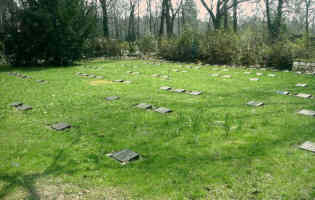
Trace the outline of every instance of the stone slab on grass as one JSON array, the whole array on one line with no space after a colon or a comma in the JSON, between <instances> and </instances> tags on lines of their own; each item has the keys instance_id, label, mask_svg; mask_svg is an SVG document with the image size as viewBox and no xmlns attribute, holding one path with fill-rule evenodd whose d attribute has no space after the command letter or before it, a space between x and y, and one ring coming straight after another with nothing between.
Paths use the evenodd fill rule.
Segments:
<instances>
[{"instance_id":1,"label":"stone slab on grass","mask_svg":"<svg viewBox=\"0 0 315 200\"><path fill-rule=\"evenodd\" d=\"M315 111L311 110L303 109L299 111L298 110L298 114L309 116L311 116L315 117Z\"/></svg>"},{"instance_id":2,"label":"stone slab on grass","mask_svg":"<svg viewBox=\"0 0 315 200\"><path fill-rule=\"evenodd\" d=\"M247 103L247 105L257 107L263 106L265 104L262 102L251 101Z\"/></svg>"},{"instance_id":3,"label":"stone slab on grass","mask_svg":"<svg viewBox=\"0 0 315 200\"><path fill-rule=\"evenodd\" d=\"M115 80L112 82L119 82L120 83L125 81L123 80Z\"/></svg>"},{"instance_id":4,"label":"stone slab on grass","mask_svg":"<svg viewBox=\"0 0 315 200\"><path fill-rule=\"evenodd\" d=\"M112 101L120 99L120 97L118 96L112 96L104 98L108 101Z\"/></svg>"},{"instance_id":5,"label":"stone slab on grass","mask_svg":"<svg viewBox=\"0 0 315 200\"><path fill-rule=\"evenodd\" d=\"M295 96L303 98L310 98L313 96L310 94L303 93L299 93L295 95Z\"/></svg>"},{"instance_id":6,"label":"stone slab on grass","mask_svg":"<svg viewBox=\"0 0 315 200\"><path fill-rule=\"evenodd\" d=\"M285 95L289 95L291 93L287 91L276 91L277 94Z\"/></svg>"},{"instance_id":7,"label":"stone slab on grass","mask_svg":"<svg viewBox=\"0 0 315 200\"><path fill-rule=\"evenodd\" d=\"M71 128L71 125L68 124L63 122L59 122L61 123L58 123L51 125L51 128L58 131L63 131L63 130Z\"/></svg>"},{"instance_id":8,"label":"stone slab on grass","mask_svg":"<svg viewBox=\"0 0 315 200\"><path fill-rule=\"evenodd\" d=\"M25 104L15 107L19 110L24 111L32 110L32 107L27 105L23 105Z\"/></svg>"},{"instance_id":9,"label":"stone slab on grass","mask_svg":"<svg viewBox=\"0 0 315 200\"><path fill-rule=\"evenodd\" d=\"M168 86L163 86L159 88L162 90L171 90L172 88Z\"/></svg>"},{"instance_id":10,"label":"stone slab on grass","mask_svg":"<svg viewBox=\"0 0 315 200\"><path fill-rule=\"evenodd\" d=\"M305 150L310 151L314 153L315 153L315 143L308 141L305 142L299 146L299 148Z\"/></svg>"},{"instance_id":11,"label":"stone slab on grass","mask_svg":"<svg viewBox=\"0 0 315 200\"><path fill-rule=\"evenodd\" d=\"M164 114L172 112L173 111L169 109L164 107L160 107L160 108L155 109L155 111L160 113Z\"/></svg>"},{"instance_id":12,"label":"stone slab on grass","mask_svg":"<svg viewBox=\"0 0 315 200\"><path fill-rule=\"evenodd\" d=\"M307 84L303 83L299 83L295 85L298 87L307 87Z\"/></svg>"},{"instance_id":13,"label":"stone slab on grass","mask_svg":"<svg viewBox=\"0 0 315 200\"><path fill-rule=\"evenodd\" d=\"M179 93L183 93L187 90L183 89L176 89L174 90L172 91L174 92Z\"/></svg>"},{"instance_id":14,"label":"stone slab on grass","mask_svg":"<svg viewBox=\"0 0 315 200\"><path fill-rule=\"evenodd\" d=\"M149 109L152 109L152 105L150 104L145 103L141 103L137 105L136 106L136 107L142 109L147 109L145 110Z\"/></svg>"},{"instance_id":15,"label":"stone slab on grass","mask_svg":"<svg viewBox=\"0 0 315 200\"><path fill-rule=\"evenodd\" d=\"M251 78L250 81L257 81L261 79L258 78Z\"/></svg>"},{"instance_id":16,"label":"stone slab on grass","mask_svg":"<svg viewBox=\"0 0 315 200\"><path fill-rule=\"evenodd\" d=\"M109 156L122 163L122 164L126 164L131 161L138 159L140 156L139 154L135 152L128 149L124 149L124 150L110 154L107 155Z\"/></svg>"},{"instance_id":17,"label":"stone slab on grass","mask_svg":"<svg viewBox=\"0 0 315 200\"><path fill-rule=\"evenodd\" d=\"M198 91L192 91L187 94L189 94L197 96L197 95L201 95L202 92Z\"/></svg>"}]
</instances>

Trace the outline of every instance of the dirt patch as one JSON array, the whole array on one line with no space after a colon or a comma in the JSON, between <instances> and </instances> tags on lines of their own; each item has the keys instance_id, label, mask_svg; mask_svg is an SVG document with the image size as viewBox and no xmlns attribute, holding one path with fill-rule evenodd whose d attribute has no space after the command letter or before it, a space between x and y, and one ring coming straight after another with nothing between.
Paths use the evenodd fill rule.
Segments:
<instances>
[{"instance_id":1,"label":"dirt patch","mask_svg":"<svg viewBox=\"0 0 315 200\"><path fill-rule=\"evenodd\" d=\"M93 86L97 86L107 84L112 84L113 82L109 80L97 80L95 81L91 81L89 84Z\"/></svg>"}]
</instances>

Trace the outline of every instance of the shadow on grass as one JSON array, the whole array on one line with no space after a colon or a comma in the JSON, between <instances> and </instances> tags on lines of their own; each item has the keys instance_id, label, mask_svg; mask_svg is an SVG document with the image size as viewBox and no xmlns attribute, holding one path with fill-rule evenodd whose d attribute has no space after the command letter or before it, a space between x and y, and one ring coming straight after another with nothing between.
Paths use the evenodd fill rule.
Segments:
<instances>
[{"instance_id":1,"label":"shadow on grass","mask_svg":"<svg viewBox=\"0 0 315 200\"><path fill-rule=\"evenodd\" d=\"M24 174L17 172L14 174L0 174L0 181L2 181L6 183L0 191L0 199L4 198L12 192L13 192L15 188L20 187L24 188L27 192L29 196L25 199L35 200L39 200L41 199L39 194L36 189L35 185L37 180L44 177L51 175L56 175L64 173L68 173L70 174L74 173L74 170L70 171L66 170L65 168L69 166L71 161L66 163L61 164L58 162L63 162L65 159L65 150L76 144L81 141L80 140L82 134L80 134L72 141L68 147L59 150L53 160L51 164L41 173L28 174Z\"/></svg>"}]
</instances>

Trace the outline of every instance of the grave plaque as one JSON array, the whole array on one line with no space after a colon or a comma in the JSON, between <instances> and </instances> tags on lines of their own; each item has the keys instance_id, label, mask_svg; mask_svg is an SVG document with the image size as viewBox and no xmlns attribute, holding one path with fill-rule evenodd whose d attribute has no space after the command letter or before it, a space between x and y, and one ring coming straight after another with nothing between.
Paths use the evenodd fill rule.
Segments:
<instances>
[{"instance_id":1,"label":"grave plaque","mask_svg":"<svg viewBox=\"0 0 315 200\"><path fill-rule=\"evenodd\" d=\"M311 94L299 93L295 96L303 98L310 98L313 96Z\"/></svg>"},{"instance_id":2,"label":"grave plaque","mask_svg":"<svg viewBox=\"0 0 315 200\"><path fill-rule=\"evenodd\" d=\"M175 89L174 92L178 93L182 93L186 91L185 89Z\"/></svg>"},{"instance_id":3,"label":"grave plaque","mask_svg":"<svg viewBox=\"0 0 315 200\"><path fill-rule=\"evenodd\" d=\"M80 76L84 76L87 77L89 75L84 73L83 73L81 74L80 75Z\"/></svg>"},{"instance_id":4,"label":"grave plaque","mask_svg":"<svg viewBox=\"0 0 315 200\"><path fill-rule=\"evenodd\" d=\"M315 143L308 141L305 142L299 146L299 148L309 151L313 152L314 154L315 152Z\"/></svg>"},{"instance_id":5,"label":"grave plaque","mask_svg":"<svg viewBox=\"0 0 315 200\"><path fill-rule=\"evenodd\" d=\"M223 78L231 78L231 75L224 75Z\"/></svg>"},{"instance_id":6,"label":"grave plaque","mask_svg":"<svg viewBox=\"0 0 315 200\"><path fill-rule=\"evenodd\" d=\"M273 74L268 74L269 77L275 77L277 75Z\"/></svg>"},{"instance_id":7,"label":"grave plaque","mask_svg":"<svg viewBox=\"0 0 315 200\"><path fill-rule=\"evenodd\" d=\"M36 80L36 82L41 83L46 83L46 81L44 80Z\"/></svg>"},{"instance_id":8,"label":"grave plaque","mask_svg":"<svg viewBox=\"0 0 315 200\"><path fill-rule=\"evenodd\" d=\"M203 92L197 91L192 91L188 94L195 95L196 95L196 96L201 94Z\"/></svg>"},{"instance_id":9,"label":"grave plaque","mask_svg":"<svg viewBox=\"0 0 315 200\"><path fill-rule=\"evenodd\" d=\"M262 76L264 74L260 73L256 73L257 76Z\"/></svg>"},{"instance_id":10,"label":"grave plaque","mask_svg":"<svg viewBox=\"0 0 315 200\"><path fill-rule=\"evenodd\" d=\"M152 77L159 77L161 75L157 74L153 74Z\"/></svg>"},{"instance_id":11,"label":"grave plaque","mask_svg":"<svg viewBox=\"0 0 315 200\"><path fill-rule=\"evenodd\" d=\"M8 105L12 107L17 107L23 105L23 103L21 102L15 102L11 104Z\"/></svg>"},{"instance_id":12,"label":"grave plaque","mask_svg":"<svg viewBox=\"0 0 315 200\"><path fill-rule=\"evenodd\" d=\"M128 149L127 149L111 154L111 157L119 161L119 162L126 163L131 162L129 161L135 160L139 158L139 154Z\"/></svg>"},{"instance_id":13,"label":"grave plaque","mask_svg":"<svg viewBox=\"0 0 315 200\"><path fill-rule=\"evenodd\" d=\"M258 78L251 78L250 81L258 81L260 79Z\"/></svg>"},{"instance_id":14,"label":"grave plaque","mask_svg":"<svg viewBox=\"0 0 315 200\"><path fill-rule=\"evenodd\" d=\"M251 74L251 72L244 72L244 74Z\"/></svg>"},{"instance_id":15,"label":"grave plaque","mask_svg":"<svg viewBox=\"0 0 315 200\"><path fill-rule=\"evenodd\" d=\"M31 106L25 105L21 105L16 107L18 110L25 111L30 110L33 108Z\"/></svg>"},{"instance_id":16,"label":"grave plaque","mask_svg":"<svg viewBox=\"0 0 315 200\"><path fill-rule=\"evenodd\" d=\"M54 124L50 127L53 129L58 131L62 131L66 129L71 128L71 125L70 125L66 123L61 122L61 123Z\"/></svg>"},{"instance_id":17,"label":"grave plaque","mask_svg":"<svg viewBox=\"0 0 315 200\"><path fill-rule=\"evenodd\" d=\"M105 77L103 76L96 76L97 79L103 79Z\"/></svg>"},{"instance_id":18,"label":"grave plaque","mask_svg":"<svg viewBox=\"0 0 315 200\"><path fill-rule=\"evenodd\" d=\"M308 110L304 109L298 112L298 114L304 115L311 116L315 117L315 111L311 110Z\"/></svg>"},{"instance_id":19,"label":"grave plaque","mask_svg":"<svg viewBox=\"0 0 315 200\"><path fill-rule=\"evenodd\" d=\"M112 96L104 98L109 101L111 101L120 99L120 97L116 96Z\"/></svg>"},{"instance_id":20,"label":"grave plaque","mask_svg":"<svg viewBox=\"0 0 315 200\"><path fill-rule=\"evenodd\" d=\"M146 109L151 109L152 107L152 105L150 104L145 103L141 103L136 106L137 108Z\"/></svg>"},{"instance_id":21,"label":"grave plaque","mask_svg":"<svg viewBox=\"0 0 315 200\"><path fill-rule=\"evenodd\" d=\"M88 78L96 78L96 75L92 75L94 74L90 75L89 74Z\"/></svg>"},{"instance_id":22,"label":"grave plaque","mask_svg":"<svg viewBox=\"0 0 315 200\"><path fill-rule=\"evenodd\" d=\"M220 75L218 74L211 74L212 77L216 77Z\"/></svg>"},{"instance_id":23,"label":"grave plaque","mask_svg":"<svg viewBox=\"0 0 315 200\"><path fill-rule=\"evenodd\" d=\"M251 101L247 103L247 105L257 107L263 106L265 104L263 102L259 102Z\"/></svg>"},{"instance_id":24,"label":"grave plaque","mask_svg":"<svg viewBox=\"0 0 315 200\"><path fill-rule=\"evenodd\" d=\"M185 70L181 72L185 73L187 72L189 72Z\"/></svg>"},{"instance_id":25,"label":"grave plaque","mask_svg":"<svg viewBox=\"0 0 315 200\"><path fill-rule=\"evenodd\" d=\"M124 82L124 80L115 80L112 82Z\"/></svg>"},{"instance_id":26,"label":"grave plaque","mask_svg":"<svg viewBox=\"0 0 315 200\"><path fill-rule=\"evenodd\" d=\"M307 87L307 84L297 83L299 84L296 84L297 87Z\"/></svg>"},{"instance_id":27,"label":"grave plaque","mask_svg":"<svg viewBox=\"0 0 315 200\"><path fill-rule=\"evenodd\" d=\"M171 87L165 86L160 87L161 90L171 90Z\"/></svg>"},{"instance_id":28,"label":"grave plaque","mask_svg":"<svg viewBox=\"0 0 315 200\"><path fill-rule=\"evenodd\" d=\"M164 107L161 107L157 109L154 111L164 114L172 112L173 111L169 109Z\"/></svg>"},{"instance_id":29,"label":"grave plaque","mask_svg":"<svg viewBox=\"0 0 315 200\"><path fill-rule=\"evenodd\" d=\"M277 94L286 95L288 95L291 94L287 91L276 91Z\"/></svg>"}]
</instances>

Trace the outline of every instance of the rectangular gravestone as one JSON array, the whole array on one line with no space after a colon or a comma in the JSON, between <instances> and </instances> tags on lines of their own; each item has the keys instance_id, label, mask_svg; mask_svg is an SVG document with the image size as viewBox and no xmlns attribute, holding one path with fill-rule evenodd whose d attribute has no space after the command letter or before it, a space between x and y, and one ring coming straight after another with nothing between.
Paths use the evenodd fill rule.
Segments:
<instances>
[{"instance_id":1,"label":"rectangular gravestone","mask_svg":"<svg viewBox=\"0 0 315 200\"><path fill-rule=\"evenodd\" d=\"M174 89L176 90L172 90L177 93L182 93L186 91L185 89Z\"/></svg>"},{"instance_id":2,"label":"rectangular gravestone","mask_svg":"<svg viewBox=\"0 0 315 200\"><path fill-rule=\"evenodd\" d=\"M224 75L223 78L231 78L231 75Z\"/></svg>"},{"instance_id":3,"label":"rectangular gravestone","mask_svg":"<svg viewBox=\"0 0 315 200\"><path fill-rule=\"evenodd\" d=\"M220 75L218 74L211 74L212 77L216 77Z\"/></svg>"},{"instance_id":4,"label":"rectangular gravestone","mask_svg":"<svg viewBox=\"0 0 315 200\"><path fill-rule=\"evenodd\" d=\"M33 108L31 106L25 105L24 104L16 107L18 110L25 111L31 110Z\"/></svg>"},{"instance_id":5,"label":"rectangular gravestone","mask_svg":"<svg viewBox=\"0 0 315 200\"><path fill-rule=\"evenodd\" d=\"M264 74L260 73L256 73L257 76L262 76Z\"/></svg>"},{"instance_id":6,"label":"rectangular gravestone","mask_svg":"<svg viewBox=\"0 0 315 200\"><path fill-rule=\"evenodd\" d=\"M141 103L136 106L137 108L146 109L151 109L152 107L152 105L150 104L145 103Z\"/></svg>"},{"instance_id":7,"label":"rectangular gravestone","mask_svg":"<svg viewBox=\"0 0 315 200\"><path fill-rule=\"evenodd\" d=\"M311 116L315 117L315 111L311 110L308 110L305 109L301 110L297 113L303 115Z\"/></svg>"},{"instance_id":8,"label":"rectangular gravestone","mask_svg":"<svg viewBox=\"0 0 315 200\"><path fill-rule=\"evenodd\" d=\"M124 164L125 164L131 161L135 160L139 158L139 154L135 152L128 149L126 149L112 154L110 154L110 158L111 157Z\"/></svg>"},{"instance_id":9,"label":"rectangular gravestone","mask_svg":"<svg viewBox=\"0 0 315 200\"><path fill-rule=\"evenodd\" d=\"M124 82L124 80L115 80L112 82Z\"/></svg>"},{"instance_id":10,"label":"rectangular gravestone","mask_svg":"<svg viewBox=\"0 0 315 200\"><path fill-rule=\"evenodd\" d=\"M313 96L311 94L299 93L295 95L295 96L303 98L310 98Z\"/></svg>"},{"instance_id":11,"label":"rectangular gravestone","mask_svg":"<svg viewBox=\"0 0 315 200\"><path fill-rule=\"evenodd\" d=\"M104 76L96 76L97 79L104 79Z\"/></svg>"},{"instance_id":12,"label":"rectangular gravestone","mask_svg":"<svg viewBox=\"0 0 315 200\"><path fill-rule=\"evenodd\" d=\"M275 77L277 75L273 74L268 74L269 77Z\"/></svg>"},{"instance_id":13,"label":"rectangular gravestone","mask_svg":"<svg viewBox=\"0 0 315 200\"><path fill-rule=\"evenodd\" d=\"M201 95L202 92L198 91L193 91L189 92L189 94L197 96L197 95Z\"/></svg>"},{"instance_id":14,"label":"rectangular gravestone","mask_svg":"<svg viewBox=\"0 0 315 200\"><path fill-rule=\"evenodd\" d=\"M265 104L263 102L259 102L251 101L247 103L247 105L257 107L263 106Z\"/></svg>"},{"instance_id":15,"label":"rectangular gravestone","mask_svg":"<svg viewBox=\"0 0 315 200\"><path fill-rule=\"evenodd\" d=\"M307 87L307 84L297 83L299 84L296 84L297 87Z\"/></svg>"},{"instance_id":16,"label":"rectangular gravestone","mask_svg":"<svg viewBox=\"0 0 315 200\"><path fill-rule=\"evenodd\" d=\"M164 114L172 112L173 111L169 109L164 107L161 107L157 109L154 111Z\"/></svg>"},{"instance_id":17,"label":"rectangular gravestone","mask_svg":"<svg viewBox=\"0 0 315 200\"><path fill-rule=\"evenodd\" d=\"M104 98L109 101L112 101L120 99L120 97L118 96L112 96Z\"/></svg>"},{"instance_id":18,"label":"rectangular gravestone","mask_svg":"<svg viewBox=\"0 0 315 200\"><path fill-rule=\"evenodd\" d=\"M12 107L17 107L23 105L23 103L21 102L15 102L8 105Z\"/></svg>"},{"instance_id":19,"label":"rectangular gravestone","mask_svg":"<svg viewBox=\"0 0 315 200\"><path fill-rule=\"evenodd\" d=\"M311 141L307 141L305 142L299 146L299 148L309 151L313 152L314 154L315 152L315 143L309 142Z\"/></svg>"},{"instance_id":20,"label":"rectangular gravestone","mask_svg":"<svg viewBox=\"0 0 315 200\"><path fill-rule=\"evenodd\" d=\"M165 86L160 87L161 90L171 90L171 87Z\"/></svg>"},{"instance_id":21,"label":"rectangular gravestone","mask_svg":"<svg viewBox=\"0 0 315 200\"><path fill-rule=\"evenodd\" d=\"M287 91L276 91L277 94L286 95L288 95L291 94Z\"/></svg>"},{"instance_id":22,"label":"rectangular gravestone","mask_svg":"<svg viewBox=\"0 0 315 200\"><path fill-rule=\"evenodd\" d=\"M63 130L71 128L71 125L70 125L66 123L62 122L60 123L59 123L51 125L51 128L58 131L63 131Z\"/></svg>"},{"instance_id":23,"label":"rectangular gravestone","mask_svg":"<svg viewBox=\"0 0 315 200\"><path fill-rule=\"evenodd\" d=\"M258 81L260 79L258 78L251 78L250 81Z\"/></svg>"},{"instance_id":24,"label":"rectangular gravestone","mask_svg":"<svg viewBox=\"0 0 315 200\"><path fill-rule=\"evenodd\" d=\"M160 75L158 74L153 74L152 77L160 77Z\"/></svg>"}]
</instances>

